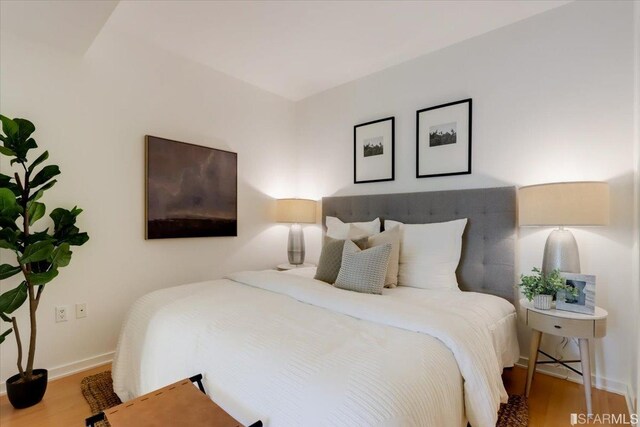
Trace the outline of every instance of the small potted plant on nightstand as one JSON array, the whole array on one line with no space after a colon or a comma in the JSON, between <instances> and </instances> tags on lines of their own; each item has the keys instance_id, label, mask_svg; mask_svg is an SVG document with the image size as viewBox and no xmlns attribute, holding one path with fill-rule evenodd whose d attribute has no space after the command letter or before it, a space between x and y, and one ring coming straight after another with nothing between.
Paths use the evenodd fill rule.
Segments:
<instances>
[{"instance_id":1,"label":"small potted plant on nightstand","mask_svg":"<svg viewBox=\"0 0 640 427\"><path fill-rule=\"evenodd\" d=\"M529 301L533 300L535 308L545 310L551 309L552 300L558 291L564 291L573 295L577 293L575 288L566 286L558 268L554 270L546 276L541 272L539 268L533 268L533 274L526 276L521 274L521 281L520 285L525 296Z\"/></svg>"}]
</instances>

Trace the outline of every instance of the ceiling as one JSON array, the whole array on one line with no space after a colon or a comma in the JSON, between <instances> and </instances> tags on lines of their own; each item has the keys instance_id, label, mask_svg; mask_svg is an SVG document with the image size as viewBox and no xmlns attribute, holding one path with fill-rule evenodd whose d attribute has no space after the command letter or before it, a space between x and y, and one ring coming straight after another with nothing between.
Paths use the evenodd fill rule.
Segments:
<instances>
[{"instance_id":1,"label":"ceiling","mask_svg":"<svg viewBox=\"0 0 640 427\"><path fill-rule=\"evenodd\" d=\"M298 100L408 60L565 4L570 1L465 1L233 1L28 1L20 2L3 0L0 4L2 32L12 32L31 40L44 42L70 51L84 53L100 31L122 33L141 38L175 54L207 66L289 99Z\"/></svg>"},{"instance_id":2,"label":"ceiling","mask_svg":"<svg viewBox=\"0 0 640 427\"><path fill-rule=\"evenodd\" d=\"M101 30L118 4L118 0L86 1L62 1L40 0L21 1L15 0L0 0L0 37L8 33L32 42L43 43L77 54L84 54Z\"/></svg>"}]
</instances>

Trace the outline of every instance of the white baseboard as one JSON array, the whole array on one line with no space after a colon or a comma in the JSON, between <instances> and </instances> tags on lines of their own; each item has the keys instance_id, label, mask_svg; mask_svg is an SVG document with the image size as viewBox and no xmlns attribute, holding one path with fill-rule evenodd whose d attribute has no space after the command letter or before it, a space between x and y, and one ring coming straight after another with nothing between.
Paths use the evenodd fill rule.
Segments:
<instances>
[{"instance_id":1,"label":"white baseboard","mask_svg":"<svg viewBox=\"0 0 640 427\"><path fill-rule=\"evenodd\" d=\"M51 368L48 368L48 378L50 381L67 376L105 364L110 363L113 359L115 351L110 352L95 356L89 358L63 365ZM4 382L0 386L0 395L6 394L6 386Z\"/></svg>"},{"instance_id":2,"label":"white baseboard","mask_svg":"<svg viewBox=\"0 0 640 427\"><path fill-rule=\"evenodd\" d=\"M600 389L624 396L626 401L627 407L629 414L634 414L637 410L634 403L636 398L634 395L630 384L626 384L618 381L592 375L592 383L595 388ZM574 382L582 384L582 377L561 366L555 366L552 364L546 364L536 366L536 372L540 372L551 376L568 380ZM526 369L528 365L528 358L521 356L516 365Z\"/></svg>"},{"instance_id":3,"label":"white baseboard","mask_svg":"<svg viewBox=\"0 0 640 427\"><path fill-rule=\"evenodd\" d=\"M637 399L630 384L627 387L627 392L625 396L629 414L637 414L640 412L640 408L637 407ZM634 423L634 427L636 426Z\"/></svg>"},{"instance_id":4,"label":"white baseboard","mask_svg":"<svg viewBox=\"0 0 640 427\"><path fill-rule=\"evenodd\" d=\"M621 395L627 397L630 386L626 383L597 376L592 374L592 384L595 388ZM536 372L540 372L551 376L564 379L581 384L583 383L581 376L576 374L561 366L555 366L552 364L545 364L543 365L537 365ZM519 361L515 364L526 369L528 365L528 358L521 356Z\"/></svg>"}]
</instances>

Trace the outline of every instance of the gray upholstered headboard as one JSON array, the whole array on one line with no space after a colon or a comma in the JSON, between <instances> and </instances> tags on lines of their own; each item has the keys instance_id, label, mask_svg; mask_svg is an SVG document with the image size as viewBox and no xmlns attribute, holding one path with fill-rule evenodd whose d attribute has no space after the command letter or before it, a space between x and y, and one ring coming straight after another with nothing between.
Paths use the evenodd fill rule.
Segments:
<instances>
[{"instance_id":1,"label":"gray upholstered headboard","mask_svg":"<svg viewBox=\"0 0 640 427\"><path fill-rule=\"evenodd\" d=\"M515 282L516 194L515 187L477 189L412 193L329 197L323 198L322 203L323 226L326 216L335 216L346 222L368 221L378 217L382 219L391 219L407 223L427 223L440 222L463 218L468 218L468 223L463 236L463 246L461 260L457 273L459 285L464 290L493 294L513 302L515 294L514 286Z\"/></svg>"}]
</instances>

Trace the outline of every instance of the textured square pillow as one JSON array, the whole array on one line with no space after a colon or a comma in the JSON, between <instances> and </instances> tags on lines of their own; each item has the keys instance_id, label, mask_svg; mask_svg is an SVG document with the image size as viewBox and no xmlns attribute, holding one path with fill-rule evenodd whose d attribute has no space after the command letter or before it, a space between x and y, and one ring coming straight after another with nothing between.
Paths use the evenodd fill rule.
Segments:
<instances>
[{"instance_id":1,"label":"textured square pillow","mask_svg":"<svg viewBox=\"0 0 640 427\"><path fill-rule=\"evenodd\" d=\"M345 242L342 257L342 265L335 283L335 287L362 293L381 294L384 287L387 268L392 245L388 243L361 251L356 244L350 241Z\"/></svg>"},{"instance_id":2,"label":"textured square pillow","mask_svg":"<svg viewBox=\"0 0 640 427\"><path fill-rule=\"evenodd\" d=\"M367 247L368 248L379 246L387 243L391 244L391 249L385 281L385 287L390 288L397 287L398 279L400 245L400 238L401 234L399 226L395 226L382 232L369 237Z\"/></svg>"},{"instance_id":3,"label":"textured square pillow","mask_svg":"<svg viewBox=\"0 0 640 427\"><path fill-rule=\"evenodd\" d=\"M335 283L337 277L341 267L343 250L346 240L340 239L334 239L329 237L325 237L323 246L314 279L323 281L331 284ZM367 243L367 237L355 241L356 246L360 248L365 248Z\"/></svg>"},{"instance_id":4,"label":"textured square pillow","mask_svg":"<svg viewBox=\"0 0 640 427\"><path fill-rule=\"evenodd\" d=\"M355 239L363 237L368 237L377 233L380 233L380 219L377 218L369 222L361 222L345 223L336 217L326 216L326 223L327 229L326 236L336 239Z\"/></svg>"},{"instance_id":5,"label":"textured square pillow","mask_svg":"<svg viewBox=\"0 0 640 427\"><path fill-rule=\"evenodd\" d=\"M442 289L459 290L455 272L460 260L462 245L462 236L467 222L467 218L447 222L424 224L404 224L389 220L385 221L385 227L390 228L399 225L401 233L398 285L427 289Z\"/></svg>"}]
</instances>

